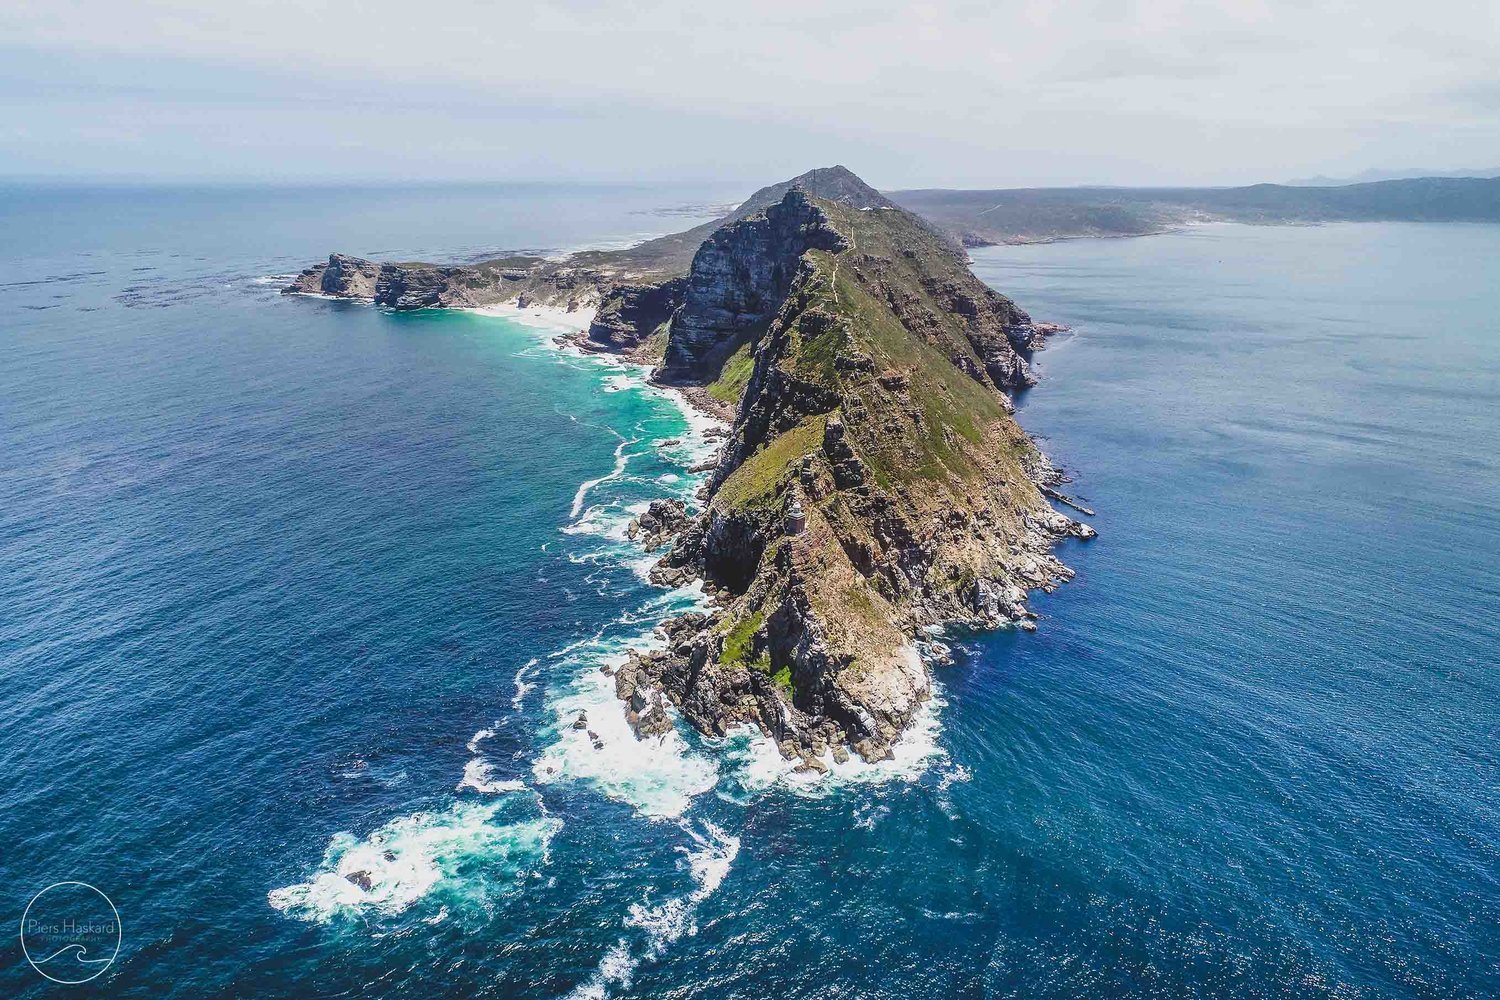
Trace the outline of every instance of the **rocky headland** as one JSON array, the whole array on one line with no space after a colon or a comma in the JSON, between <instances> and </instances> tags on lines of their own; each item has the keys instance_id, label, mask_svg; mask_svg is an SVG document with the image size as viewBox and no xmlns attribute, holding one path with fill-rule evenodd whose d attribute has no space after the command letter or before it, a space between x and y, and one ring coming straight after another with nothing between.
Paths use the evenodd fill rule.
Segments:
<instances>
[{"instance_id":1,"label":"rocky headland","mask_svg":"<svg viewBox=\"0 0 1500 1000\"><path fill-rule=\"evenodd\" d=\"M622 252L578 254L563 261L513 257L474 265L381 264L337 254L303 272L287 291L367 299L394 309L514 303L594 312L581 345L655 364L654 378L733 419L695 511L661 500L631 530L649 549L664 553L651 575L664 586L702 579L713 608L664 623L665 649L632 658L615 672L616 691L642 739L671 726L669 704L702 733L721 736L740 724L759 727L803 770L819 771L853 753L871 761L887 757L931 693L931 679L916 644L934 628L947 625L1033 627L1027 592L1052 588L1072 575L1051 551L1060 537L1092 538L1093 530L1050 506L1058 475L1013 418L1012 396L1034 383L1029 360L1049 330L973 276L958 242L835 166L765 188L720 222Z\"/></svg>"}]
</instances>

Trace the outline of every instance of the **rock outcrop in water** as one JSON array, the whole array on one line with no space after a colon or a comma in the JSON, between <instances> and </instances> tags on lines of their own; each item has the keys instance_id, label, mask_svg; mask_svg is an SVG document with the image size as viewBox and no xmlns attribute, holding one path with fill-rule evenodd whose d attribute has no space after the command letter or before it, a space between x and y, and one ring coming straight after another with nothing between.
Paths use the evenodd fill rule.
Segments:
<instances>
[{"instance_id":1,"label":"rock outcrop in water","mask_svg":"<svg viewBox=\"0 0 1500 1000\"><path fill-rule=\"evenodd\" d=\"M733 424L705 488L705 508L694 517L679 503L655 502L631 529L653 550L669 545L652 578L672 586L699 577L718 600L713 612L684 615L664 624L665 650L633 658L614 675L629 722L642 739L669 728L668 702L699 730L718 735L745 723L763 729L800 768L820 770L854 751L870 761L887 756L931 691L918 643L931 627L952 624L1032 627L1025 595L1072 576L1050 551L1060 537L1092 538L1093 530L1052 509L1043 495L1057 475L1012 418L1010 395L1034 383L1027 360L1047 330L972 275L961 247L837 166L765 188L717 225L650 242L627 252L578 254L561 262L513 257L466 266L373 263L339 255L304 272L287 290L368 298L394 309L534 302L597 309L585 346L661 360L656 377L736 408Z\"/></svg>"},{"instance_id":2,"label":"rock outcrop in water","mask_svg":"<svg viewBox=\"0 0 1500 1000\"><path fill-rule=\"evenodd\" d=\"M333 252L326 263L317 265L304 270L285 291L318 294L344 298L371 299L375 297L381 266L375 262Z\"/></svg>"}]
</instances>

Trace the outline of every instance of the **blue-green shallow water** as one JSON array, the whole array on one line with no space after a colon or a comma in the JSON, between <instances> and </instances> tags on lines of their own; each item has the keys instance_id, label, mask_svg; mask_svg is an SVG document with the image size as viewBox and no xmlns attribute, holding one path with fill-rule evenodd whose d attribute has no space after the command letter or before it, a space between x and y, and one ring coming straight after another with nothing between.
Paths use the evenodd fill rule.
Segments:
<instances>
[{"instance_id":1,"label":"blue-green shallow water","mask_svg":"<svg viewBox=\"0 0 1500 1000\"><path fill-rule=\"evenodd\" d=\"M367 192L4 192L0 251L0 683L0 909L13 916L48 882L83 878L116 900L126 932L119 962L77 995L166 996L732 996L1476 996L1500 990L1500 792L1497 788L1500 496L1494 444L1500 425L1500 228L1450 226L1214 227L1154 239L976 251L976 271L1040 317L1074 324L1039 360L1044 380L1020 411L1098 512L1099 541L1066 548L1079 579L1045 600L1039 633L969 637L946 669L930 757L816 793L774 781L743 745L635 750L609 732L596 669L691 595L666 595L640 582L639 555L616 539L633 503L691 491L692 431L671 401L641 388L637 374L546 350L544 332L471 314L394 314L277 294L264 282L334 247L407 256L606 241L697 222L639 213L706 197L666 192L427 189L371 201ZM37 997L53 993L7 940L0 992ZM586 703L607 751L555 723ZM368 897L336 872L373 869Z\"/></svg>"}]
</instances>

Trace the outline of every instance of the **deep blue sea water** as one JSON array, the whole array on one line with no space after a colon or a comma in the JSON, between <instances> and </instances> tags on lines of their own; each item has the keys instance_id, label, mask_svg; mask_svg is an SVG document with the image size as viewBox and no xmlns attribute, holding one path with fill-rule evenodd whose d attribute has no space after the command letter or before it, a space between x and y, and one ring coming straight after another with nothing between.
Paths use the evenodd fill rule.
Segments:
<instances>
[{"instance_id":1,"label":"deep blue sea water","mask_svg":"<svg viewBox=\"0 0 1500 1000\"><path fill-rule=\"evenodd\" d=\"M691 495L702 430L634 370L552 350L547 329L470 313L391 314L343 303L277 296L275 280L334 248L397 258L605 244L690 225L742 192L480 187L405 189L0 189L0 909L15 925L33 893L60 879L96 884L117 903L125 934L117 963L74 995L427 997L1478 996L1500 992L1500 470L1500 227L1356 225L1303 228L1203 227L1165 237L975 251L975 271L1039 317L1073 325L1045 351L1020 415L1097 513L1098 541L1064 549L1079 578L1044 600L1039 632L955 637L956 663L939 669L940 703L896 764L813 786L793 783L746 737L715 747L688 735L642 748L623 733L598 666L645 642L657 618L696 599L645 585L642 555L621 537L632 508L658 495ZM52 995L6 937L0 994ZM582 707L606 750L569 725Z\"/></svg>"}]
</instances>

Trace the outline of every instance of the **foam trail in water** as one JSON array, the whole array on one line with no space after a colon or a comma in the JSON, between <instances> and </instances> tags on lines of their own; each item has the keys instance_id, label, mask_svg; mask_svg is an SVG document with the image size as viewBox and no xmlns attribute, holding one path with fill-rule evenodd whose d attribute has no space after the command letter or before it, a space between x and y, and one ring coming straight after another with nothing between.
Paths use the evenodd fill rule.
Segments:
<instances>
[{"instance_id":1,"label":"foam trail in water","mask_svg":"<svg viewBox=\"0 0 1500 1000\"><path fill-rule=\"evenodd\" d=\"M632 456L626 453L625 449L634 442L621 437L614 453L615 463L611 472L599 478L587 481L580 485L572 502L569 516L574 519L578 518L588 493L601 484L620 477L624 472Z\"/></svg>"},{"instance_id":2,"label":"foam trail in water","mask_svg":"<svg viewBox=\"0 0 1500 1000\"><path fill-rule=\"evenodd\" d=\"M636 970L643 961L659 959L674 942L698 932L697 913L699 906L718 890L727 876L739 851L740 840L705 820L702 834L685 822L679 824L692 844L679 848L694 884L691 892L656 905L632 904L624 921L627 934L606 952L594 974L569 995L574 1000L604 1000L611 988L628 989Z\"/></svg>"},{"instance_id":3,"label":"foam trail in water","mask_svg":"<svg viewBox=\"0 0 1500 1000\"><path fill-rule=\"evenodd\" d=\"M528 677L533 676L532 672L539 662L537 658L532 658L518 669L514 677L515 693L512 699L513 710L520 711L523 705L526 694L535 688L535 684L528 681Z\"/></svg>"}]
</instances>

